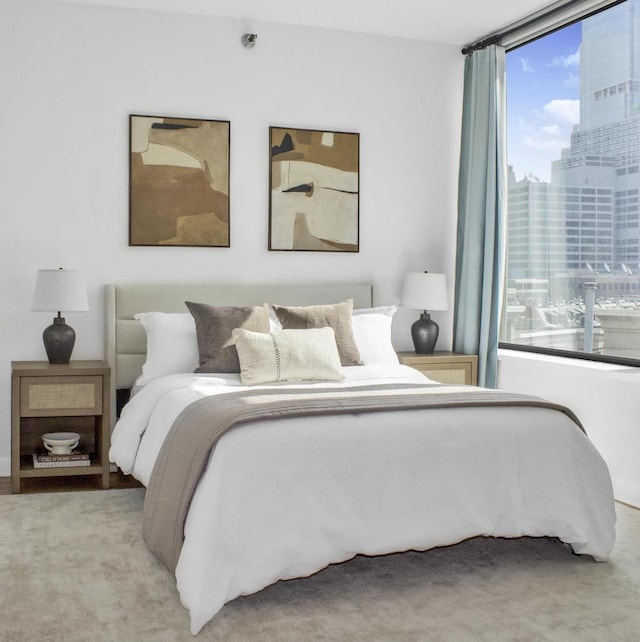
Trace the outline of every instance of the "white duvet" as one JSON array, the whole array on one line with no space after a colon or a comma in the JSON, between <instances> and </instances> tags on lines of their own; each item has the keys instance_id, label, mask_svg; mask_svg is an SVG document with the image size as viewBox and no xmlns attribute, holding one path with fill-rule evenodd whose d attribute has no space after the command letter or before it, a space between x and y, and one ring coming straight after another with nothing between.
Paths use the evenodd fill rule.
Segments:
<instances>
[{"instance_id":1,"label":"white duvet","mask_svg":"<svg viewBox=\"0 0 640 642\"><path fill-rule=\"evenodd\" d=\"M195 635L230 599L255 592L281 579L307 576L329 565L362 554L373 555L452 544L477 535L502 537L553 536L571 545L575 552L607 560L615 540L615 512L610 478L606 465L593 445L565 414L545 408L508 407L480 408L412 410L369 414L268 420L235 428L220 438L193 499L185 526L185 540L176 570L177 588L191 618L191 630ZM111 460L146 485L164 438L177 414L189 403L204 396L242 388L238 375L184 375L165 376L148 384L129 401L112 435ZM346 367L344 385L427 381L418 371L402 365ZM336 386L336 382L304 384L313 386Z\"/></svg>"}]
</instances>

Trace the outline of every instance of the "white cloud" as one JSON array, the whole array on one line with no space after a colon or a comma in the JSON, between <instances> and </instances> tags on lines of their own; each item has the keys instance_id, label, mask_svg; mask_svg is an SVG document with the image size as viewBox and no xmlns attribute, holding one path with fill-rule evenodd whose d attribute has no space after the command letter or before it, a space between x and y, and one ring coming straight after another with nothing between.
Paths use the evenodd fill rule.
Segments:
<instances>
[{"instance_id":1,"label":"white cloud","mask_svg":"<svg viewBox=\"0 0 640 642\"><path fill-rule=\"evenodd\" d=\"M567 141L561 139L553 136L548 137L542 132L537 132L539 134L525 137L524 142L526 147L530 149L539 150L558 152L558 153L567 146Z\"/></svg>"},{"instance_id":2,"label":"white cloud","mask_svg":"<svg viewBox=\"0 0 640 642\"><path fill-rule=\"evenodd\" d=\"M580 100L554 99L544 105L543 110L544 114L554 120L555 120L572 125L579 123L580 111Z\"/></svg>"},{"instance_id":3,"label":"white cloud","mask_svg":"<svg viewBox=\"0 0 640 642\"><path fill-rule=\"evenodd\" d=\"M547 66L551 66L561 68L565 68L578 67L580 63L580 49L578 48L574 53L566 56L559 56L553 59Z\"/></svg>"},{"instance_id":4,"label":"white cloud","mask_svg":"<svg viewBox=\"0 0 640 642\"><path fill-rule=\"evenodd\" d=\"M521 58L519 59L521 66L521 70L524 72L532 73L534 70L532 66L531 65L529 60L525 58Z\"/></svg>"},{"instance_id":5,"label":"white cloud","mask_svg":"<svg viewBox=\"0 0 640 642\"><path fill-rule=\"evenodd\" d=\"M563 82L563 85L567 88L578 88L580 84L580 79L578 74L572 73L570 72Z\"/></svg>"},{"instance_id":6,"label":"white cloud","mask_svg":"<svg viewBox=\"0 0 640 642\"><path fill-rule=\"evenodd\" d=\"M549 124L551 125L546 125L541 127L541 131L550 136L555 136L559 134L560 132L560 127L556 124Z\"/></svg>"}]
</instances>

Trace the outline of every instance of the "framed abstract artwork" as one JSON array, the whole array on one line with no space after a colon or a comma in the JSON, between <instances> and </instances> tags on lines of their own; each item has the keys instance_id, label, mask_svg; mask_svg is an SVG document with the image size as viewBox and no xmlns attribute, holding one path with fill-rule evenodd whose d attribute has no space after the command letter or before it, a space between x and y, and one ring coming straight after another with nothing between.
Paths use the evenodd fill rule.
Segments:
<instances>
[{"instance_id":1,"label":"framed abstract artwork","mask_svg":"<svg viewBox=\"0 0 640 642\"><path fill-rule=\"evenodd\" d=\"M177 246L230 247L229 209L229 177L230 121L135 115L130 115L130 197L129 246Z\"/></svg>"},{"instance_id":2,"label":"framed abstract artwork","mask_svg":"<svg viewBox=\"0 0 640 642\"><path fill-rule=\"evenodd\" d=\"M359 133L350 133L280 127L270 127L270 191L269 214L269 250L290 251L359 252Z\"/></svg>"}]
</instances>

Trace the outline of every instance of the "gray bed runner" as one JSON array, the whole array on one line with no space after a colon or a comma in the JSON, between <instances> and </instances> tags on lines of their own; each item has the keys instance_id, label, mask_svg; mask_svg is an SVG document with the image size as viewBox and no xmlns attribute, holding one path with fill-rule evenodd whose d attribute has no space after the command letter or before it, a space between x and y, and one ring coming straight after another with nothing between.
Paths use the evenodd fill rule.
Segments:
<instances>
[{"instance_id":1,"label":"gray bed runner","mask_svg":"<svg viewBox=\"0 0 640 642\"><path fill-rule=\"evenodd\" d=\"M551 408L565 413L582 429L581 424L573 413L565 407L539 398L468 386L450 386L423 384L392 384L334 388L276 388L239 391L206 397L190 404L176 419L165 440L151 475L145 497L143 521L143 537L150 550L174 573L184 540L184 524L193 493L217 440L228 430L240 424L277 418L433 408L487 406L529 406Z\"/></svg>"}]
</instances>

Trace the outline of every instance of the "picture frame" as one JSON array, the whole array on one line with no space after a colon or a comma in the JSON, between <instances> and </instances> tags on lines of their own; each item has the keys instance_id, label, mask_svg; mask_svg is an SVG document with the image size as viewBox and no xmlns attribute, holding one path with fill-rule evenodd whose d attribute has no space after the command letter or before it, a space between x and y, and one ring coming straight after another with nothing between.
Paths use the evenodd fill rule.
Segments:
<instances>
[{"instance_id":1,"label":"picture frame","mask_svg":"<svg viewBox=\"0 0 640 642\"><path fill-rule=\"evenodd\" d=\"M229 199L230 145L230 121L131 114L129 120L129 158L130 178L129 201L129 246L230 247Z\"/></svg>"},{"instance_id":2,"label":"picture frame","mask_svg":"<svg viewBox=\"0 0 640 642\"><path fill-rule=\"evenodd\" d=\"M359 252L359 133L270 126L269 131L269 251Z\"/></svg>"}]
</instances>

